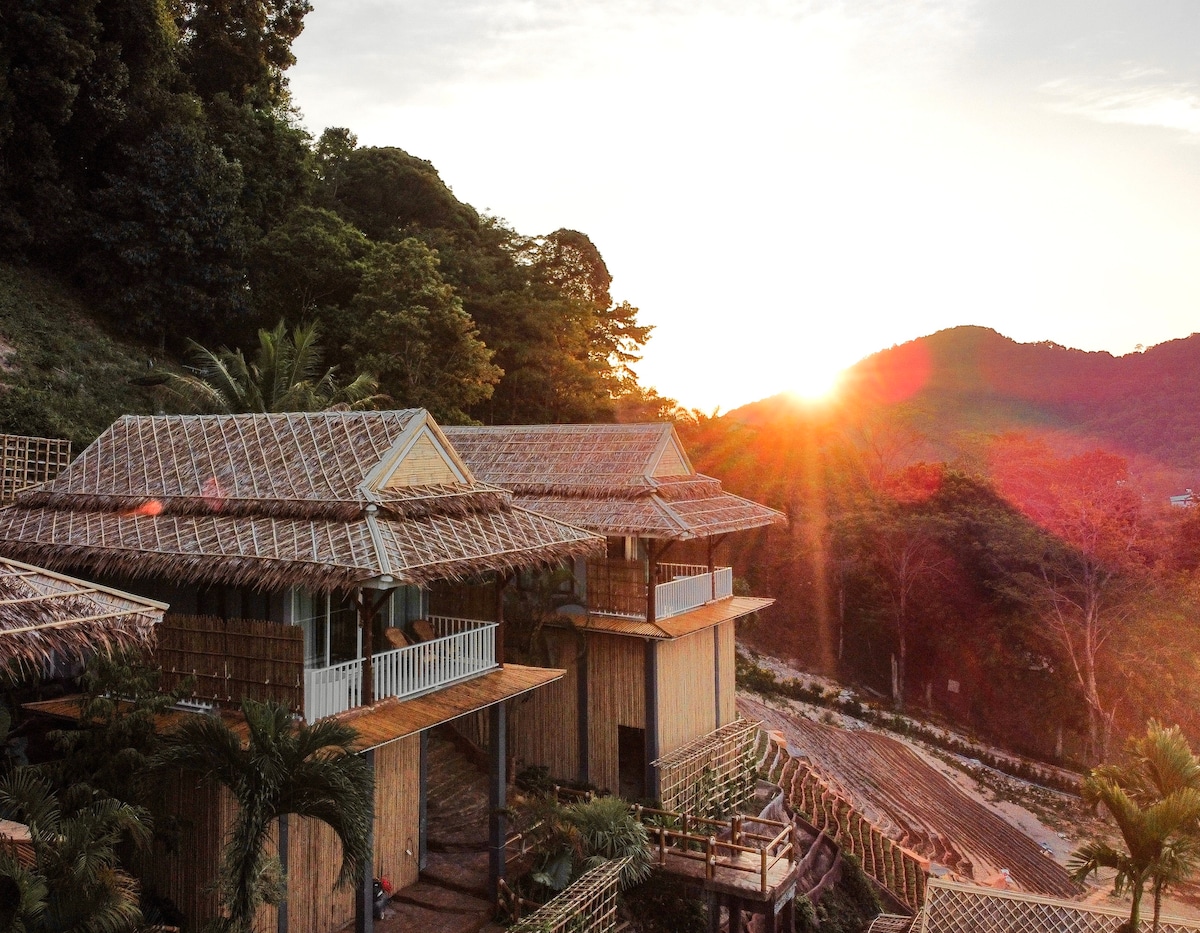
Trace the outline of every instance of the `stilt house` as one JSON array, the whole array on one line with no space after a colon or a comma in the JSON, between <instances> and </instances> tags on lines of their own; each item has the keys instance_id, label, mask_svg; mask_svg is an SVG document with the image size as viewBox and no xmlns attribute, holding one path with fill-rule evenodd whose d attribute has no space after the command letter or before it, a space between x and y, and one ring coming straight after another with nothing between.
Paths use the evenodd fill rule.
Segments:
<instances>
[{"instance_id":1,"label":"stilt house","mask_svg":"<svg viewBox=\"0 0 1200 933\"><path fill-rule=\"evenodd\" d=\"M774 600L733 595L733 568L715 564L716 548L728 534L784 521L782 513L724 491L719 481L696 473L672 425L666 424L451 427L446 434L478 478L513 491L519 505L606 536L606 554L575 562L575 606L560 611L557 630L546 629L552 665L568 670L564 680L528 699L514 716L510 746L525 762L547 767L553 777L585 781L631 798L656 797L669 807L689 805L705 772L718 786L739 771L750 726L736 718L734 621L771 604Z\"/></svg>"},{"instance_id":2,"label":"stilt house","mask_svg":"<svg viewBox=\"0 0 1200 933\"><path fill-rule=\"evenodd\" d=\"M597 536L514 505L511 492L479 483L423 410L269 415L127 417L117 422L51 483L17 494L16 504L0 511L0 553L104 576L172 604L161 630L157 656L169 681L195 676L195 704L226 716L246 697L283 703L308 720L344 716L359 732L361 749L373 760L376 776L374 871L401 886L416 880L423 852L424 751L429 728L465 714L487 710L490 717L493 808L490 845L493 879L503 871L504 702L557 679L562 671L503 664L501 621L439 617L429 612L429 586L490 577L574 559L604 546ZM263 918L264 926L314 933L339 929L356 916L369 927L370 875L363 892L333 890L339 857L335 836L322 824L298 821L284 844L290 884L280 917ZM228 796L181 777L175 804L191 828L180 849L187 857L162 861L155 882L198 925L217 911L210 887L232 812Z\"/></svg>"}]
</instances>

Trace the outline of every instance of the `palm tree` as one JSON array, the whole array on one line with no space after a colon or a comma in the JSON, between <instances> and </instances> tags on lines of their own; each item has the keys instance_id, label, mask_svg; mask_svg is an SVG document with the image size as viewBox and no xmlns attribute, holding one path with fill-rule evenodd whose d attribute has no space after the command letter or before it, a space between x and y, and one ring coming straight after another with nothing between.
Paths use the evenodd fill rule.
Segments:
<instances>
[{"instance_id":1,"label":"palm tree","mask_svg":"<svg viewBox=\"0 0 1200 933\"><path fill-rule=\"evenodd\" d=\"M215 413L316 411L339 407L366 409L377 407L383 397L377 394L378 381L369 374L358 374L349 384L341 385L336 381L336 366L321 372L322 356L317 322L298 326L289 333L281 320L273 330L258 330L259 346L252 362L247 361L242 351L223 348L215 352L192 342L194 362L189 375L170 374L166 381L172 393L188 407Z\"/></svg>"},{"instance_id":2,"label":"palm tree","mask_svg":"<svg viewBox=\"0 0 1200 933\"><path fill-rule=\"evenodd\" d=\"M1195 868L1197 855L1195 835L1200 824L1200 764L1178 727L1167 728L1151 719L1145 736L1130 741L1125 764L1104 765L1092 770L1082 787L1085 802L1106 809L1117 825L1124 844L1123 850L1103 841L1092 841L1072 853L1071 870L1079 882L1102 867L1115 870L1114 890L1119 896L1128 888L1133 899L1127 929L1136 933L1140 920L1140 906L1146 883L1151 883L1155 901L1154 928L1157 933L1162 894L1170 886L1189 876Z\"/></svg>"},{"instance_id":3,"label":"palm tree","mask_svg":"<svg viewBox=\"0 0 1200 933\"><path fill-rule=\"evenodd\" d=\"M341 841L343 853L339 883L360 882L371 855L374 783L370 762L354 752L355 730L327 719L312 725L296 723L287 708L244 700L242 706L249 733L246 746L219 717L190 716L175 733L167 737L156 761L158 767L191 770L230 789L239 807L221 869L228 930L250 931L260 904L277 903L283 891L269 879L282 876L282 867L264 852L273 823L291 814L317 819L329 825Z\"/></svg>"},{"instance_id":4,"label":"palm tree","mask_svg":"<svg viewBox=\"0 0 1200 933\"><path fill-rule=\"evenodd\" d=\"M11 851L0 849L0 876L3 880L0 913L11 930L54 930L63 933L129 933L142 927L137 882L121 867L116 850L126 840L141 848L150 842L149 818L145 810L125 804L84 787L72 788L77 805L64 808L46 780L32 768L18 768L0 781L0 813L27 824L35 859L32 867L22 866Z\"/></svg>"}]
</instances>

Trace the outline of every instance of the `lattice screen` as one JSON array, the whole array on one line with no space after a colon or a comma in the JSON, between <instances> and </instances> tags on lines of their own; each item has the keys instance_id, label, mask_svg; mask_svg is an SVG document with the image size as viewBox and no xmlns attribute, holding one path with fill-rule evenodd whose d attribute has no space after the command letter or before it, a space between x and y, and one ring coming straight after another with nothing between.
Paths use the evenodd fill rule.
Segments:
<instances>
[{"instance_id":1,"label":"lattice screen","mask_svg":"<svg viewBox=\"0 0 1200 933\"><path fill-rule=\"evenodd\" d=\"M617 920L617 896L619 888L619 875L626 862L625 858L607 862L587 872L553 899L509 929L509 933L610 933L615 929Z\"/></svg>"},{"instance_id":2,"label":"lattice screen","mask_svg":"<svg viewBox=\"0 0 1200 933\"><path fill-rule=\"evenodd\" d=\"M753 748L758 734L758 723L738 719L655 761L654 765L659 768L660 794L663 809L710 817L729 816L754 793L756 761Z\"/></svg>"},{"instance_id":3,"label":"lattice screen","mask_svg":"<svg viewBox=\"0 0 1200 933\"><path fill-rule=\"evenodd\" d=\"M30 437L17 435L0 435L0 502L12 501L16 493L28 487L54 479L71 461L71 441L62 439Z\"/></svg>"},{"instance_id":4,"label":"lattice screen","mask_svg":"<svg viewBox=\"0 0 1200 933\"><path fill-rule=\"evenodd\" d=\"M922 933L1005 933L1009 931L1024 933L1114 933L1128 918L1128 911L1012 892L973 887L931 878L927 888L925 906L917 929ZM1200 922L1164 918L1160 925L1160 933L1183 933L1200 930ZM1148 897L1143 900L1140 931L1150 931L1152 924L1152 903Z\"/></svg>"}]
</instances>

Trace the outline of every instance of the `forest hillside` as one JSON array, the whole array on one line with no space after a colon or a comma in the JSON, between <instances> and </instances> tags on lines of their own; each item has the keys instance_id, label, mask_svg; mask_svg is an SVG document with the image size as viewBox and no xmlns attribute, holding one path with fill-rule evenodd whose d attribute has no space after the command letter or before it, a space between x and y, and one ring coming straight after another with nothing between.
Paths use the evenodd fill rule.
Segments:
<instances>
[{"instance_id":1,"label":"forest hillside","mask_svg":"<svg viewBox=\"0 0 1200 933\"><path fill-rule=\"evenodd\" d=\"M851 368L835 398L818 405L779 395L716 417L694 412L679 425L699 470L722 478L727 488L786 511L789 524L729 540L730 559L754 591L778 599L744 635L765 650L872 689L899 706L921 706L1020 750L1051 759L1093 762L1156 714L1200 733L1196 570L1200 563L1200 509L1172 507L1168 498L1200 485L1200 336L1195 335L1119 358L1046 344L1019 344L984 327L957 327L877 353Z\"/></svg>"}]
</instances>

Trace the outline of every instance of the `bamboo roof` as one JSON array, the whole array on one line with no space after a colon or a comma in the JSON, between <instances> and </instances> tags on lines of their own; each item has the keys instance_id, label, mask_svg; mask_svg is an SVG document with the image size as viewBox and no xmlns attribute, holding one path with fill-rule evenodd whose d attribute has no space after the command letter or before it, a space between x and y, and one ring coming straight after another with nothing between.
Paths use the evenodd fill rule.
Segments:
<instances>
[{"instance_id":1,"label":"bamboo roof","mask_svg":"<svg viewBox=\"0 0 1200 933\"><path fill-rule=\"evenodd\" d=\"M505 663L497 670L422 696L410 699L388 698L368 707L359 707L338 715L337 720L353 727L358 733L356 745L360 751L377 747L521 695L562 678L566 671Z\"/></svg>"},{"instance_id":2,"label":"bamboo roof","mask_svg":"<svg viewBox=\"0 0 1200 933\"><path fill-rule=\"evenodd\" d=\"M674 639L742 617L766 608L775 603L775 599L735 596L718 600L668 618L649 623L645 619L590 613L580 613L560 611L560 615L570 620L571 624L578 629L656 639Z\"/></svg>"},{"instance_id":3,"label":"bamboo roof","mask_svg":"<svg viewBox=\"0 0 1200 933\"><path fill-rule=\"evenodd\" d=\"M108 653L133 648L148 648L153 642L154 626L160 622L167 605L9 559L0 558L0 665L12 672L36 670L56 656L80 658L95 652Z\"/></svg>"},{"instance_id":4,"label":"bamboo roof","mask_svg":"<svg viewBox=\"0 0 1200 933\"><path fill-rule=\"evenodd\" d=\"M127 416L114 424L53 481L18 495L15 505L0 511L0 551L23 559L133 578L164 576L191 583L242 585L273 589L295 585L320 590L343 589L371 581L376 585L418 584L558 561L598 550L603 541L588 532L515 505L510 492L478 481L424 410L382 412L337 412L210 416Z\"/></svg>"},{"instance_id":5,"label":"bamboo roof","mask_svg":"<svg viewBox=\"0 0 1200 933\"><path fill-rule=\"evenodd\" d=\"M419 697L407 699L387 698L369 706L355 708L332 718L351 726L358 734L354 747L358 751L366 751L521 695L562 678L566 671L513 664L505 664L490 672ZM248 742L249 732L244 715L240 711L214 710L203 713L179 709L171 709L155 715L155 729L160 735L174 731L185 718L196 715L219 716L243 743ZM50 700L25 703L23 709L72 722L80 722L82 696L73 695ZM132 708L128 701L120 701L124 709Z\"/></svg>"},{"instance_id":6,"label":"bamboo roof","mask_svg":"<svg viewBox=\"0 0 1200 933\"><path fill-rule=\"evenodd\" d=\"M513 492L519 505L560 520L606 534L685 540L750 529L784 521L783 513L723 491L720 481L695 472L672 425L658 424L446 427L446 434L474 474L482 480Z\"/></svg>"}]
</instances>

